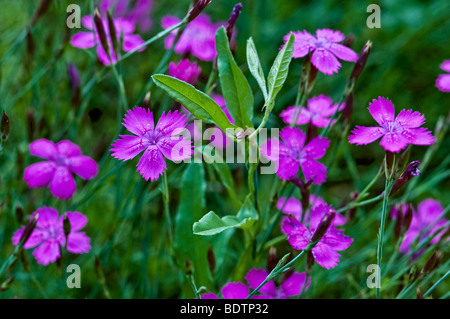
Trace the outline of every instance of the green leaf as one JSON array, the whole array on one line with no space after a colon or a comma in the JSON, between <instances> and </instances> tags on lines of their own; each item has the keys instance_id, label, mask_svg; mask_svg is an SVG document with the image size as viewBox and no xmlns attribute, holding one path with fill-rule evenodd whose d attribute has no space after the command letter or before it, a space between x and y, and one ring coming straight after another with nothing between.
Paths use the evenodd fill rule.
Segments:
<instances>
[{"instance_id":1,"label":"green leaf","mask_svg":"<svg viewBox=\"0 0 450 319\"><path fill-rule=\"evenodd\" d=\"M155 83L157 85L168 93L173 98L180 103L194 115L198 119L216 124L221 130L225 132L227 128L232 128L236 130L237 126L231 124L227 117L220 107L206 94L198 90L193 86L185 82L170 76L162 74L157 74L152 76Z\"/></svg>"},{"instance_id":2,"label":"green leaf","mask_svg":"<svg viewBox=\"0 0 450 319\"><path fill-rule=\"evenodd\" d=\"M258 55L255 45L251 36L247 41L247 63L250 71L253 76L256 80L264 96L265 101L267 101L268 96L266 82L264 74Z\"/></svg>"},{"instance_id":3,"label":"green leaf","mask_svg":"<svg viewBox=\"0 0 450 319\"><path fill-rule=\"evenodd\" d=\"M250 194L248 195L243 205L239 211L236 216L228 215L221 218L215 213L211 211L202 217L198 222L194 223L193 228L194 234L204 236L208 236L217 234L231 228L235 228L248 229L258 218L258 214L255 209L252 202Z\"/></svg>"},{"instance_id":4,"label":"green leaf","mask_svg":"<svg viewBox=\"0 0 450 319\"><path fill-rule=\"evenodd\" d=\"M228 109L237 126L244 128L244 129L252 127L253 108L254 100L251 88L246 78L236 63L230 50L228 38L224 27L222 26L217 30L215 38L216 40L216 47L218 54L217 62L219 72L219 76L223 95Z\"/></svg>"},{"instance_id":5,"label":"green leaf","mask_svg":"<svg viewBox=\"0 0 450 319\"><path fill-rule=\"evenodd\" d=\"M289 69L290 61L291 63L294 48L295 38L294 34L291 33L287 42L282 49L278 54L271 68L268 76L269 100L272 106L276 96L281 89L287 77Z\"/></svg>"},{"instance_id":6,"label":"green leaf","mask_svg":"<svg viewBox=\"0 0 450 319\"><path fill-rule=\"evenodd\" d=\"M207 257L208 241L203 237L195 236L192 232L192 226L194 222L203 216L205 207L205 194L206 186L204 169L202 163L190 163L187 167L182 176L181 181L179 205L177 211L175 219L175 230L176 256L180 265L184 265L187 259L192 262L195 270L194 275L196 281L209 286L210 281Z\"/></svg>"}]
</instances>

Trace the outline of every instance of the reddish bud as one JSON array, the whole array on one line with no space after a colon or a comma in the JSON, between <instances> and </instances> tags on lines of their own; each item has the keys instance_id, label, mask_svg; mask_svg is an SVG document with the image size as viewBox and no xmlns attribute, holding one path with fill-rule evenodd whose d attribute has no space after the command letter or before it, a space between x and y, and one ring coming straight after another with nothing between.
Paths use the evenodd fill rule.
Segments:
<instances>
[{"instance_id":1,"label":"reddish bud","mask_svg":"<svg viewBox=\"0 0 450 319\"><path fill-rule=\"evenodd\" d=\"M356 82L365 66L366 63L372 46L372 42L369 40L363 47L363 48L359 54L356 62L354 68L350 77L350 81L353 80Z\"/></svg>"},{"instance_id":2,"label":"reddish bud","mask_svg":"<svg viewBox=\"0 0 450 319\"><path fill-rule=\"evenodd\" d=\"M409 164L408 165L404 171L396 180L393 185L389 196L391 196L397 192L400 189L415 176L419 176L421 173L418 167L419 167L420 162L418 161L414 161Z\"/></svg>"},{"instance_id":3,"label":"reddish bud","mask_svg":"<svg viewBox=\"0 0 450 319\"><path fill-rule=\"evenodd\" d=\"M335 210L331 208L329 210L323 218L313 235L310 241L310 243L314 243L320 240L324 235L330 226L336 214Z\"/></svg>"},{"instance_id":4,"label":"reddish bud","mask_svg":"<svg viewBox=\"0 0 450 319\"><path fill-rule=\"evenodd\" d=\"M37 221L39 217L39 213L36 213L34 217L33 218L29 220L28 224L26 225L19 242L19 247L23 247L23 246L27 241L31 235L34 230L36 226Z\"/></svg>"},{"instance_id":5,"label":"reddish bud","mask_svg":"<svg viewBox=\"0 0 450 319\"><path fill-rule=\"evenodd\" d=\"M233 8L226 27L226 31L228 39L230 42L233 33L234 27L235 24L240 14L240 12L242 8L242 3L237 3Z\"/></svg>"},{"instance_id":6,"label":"reddish bud","mask_svg":"<svg viewBox=\"0 0 450 319\"><path fill-rule=\"evenodd\" d=\"M103 25L102 19L99 12L97 8L96 8L94 12L94 23L102 46L106 53L110 56L109 44L107 39L106 32Z\"/></svg>"},{"instance_id":7,"label":"reddish bud","mask_svg":"<svg viewBox=\"0 0 450 319\"><path fill-rule=\"evenodd\" d=\"M277 258L276 248L274 247L270 247L268 255L267 266L267 270L270 272L274 269L278 261Z\"/></svg>"},{"instance_id":8,"label":"reddish bud","mask_svg":"<svg viewBox=\"0 0 450 319\"><path fill-rule=\"evenodd\" d=\"M194 6L188 13L187 21L190 22L194 20L206 7L210 4L211 0L198 0L195 4Z\"/></svg>"}]
</instances>

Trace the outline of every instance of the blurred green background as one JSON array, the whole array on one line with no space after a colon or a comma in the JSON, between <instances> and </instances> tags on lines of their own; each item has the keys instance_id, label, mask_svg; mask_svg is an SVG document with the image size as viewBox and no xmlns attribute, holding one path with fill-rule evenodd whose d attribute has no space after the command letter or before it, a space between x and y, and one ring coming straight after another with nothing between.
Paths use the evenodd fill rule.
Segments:
<instances>
[{"instance_id":1,"label":"blurred green background","mask_svg":"<svg viewBox=\"0 0 450 319\"><path fill-rule=\"evenodd\" d=\"M103 157L117 131L117 86L111 71L107 72L98 84L86 88L104 67L97 59L95 50L82 50L63 43L64 37L79 31L66 28L66 7L75 1L54 1L32 29L31 35L20 40L40 2L0 0L0 110L5 109L11 121L11 133L0 157L0 202L6 198L0 209L0 263L12 253L11 235L20 226L15 213L21 207L26 216L42 205L54 206L61 212L74 208L90 217L85 231L91 237L92 251L80 256L65 253L61 268L54 264L45 267L38 265L28 250L27 254L31 275L18 265L15 272L15 281L7 291L0 294L0 298L56 298L104 298L104 292L94 265L94 254L99 257L106 279L106 286L111 296L117 298L164 298L191 297L186 283L180 288L185 276L171 262L167 250L159 181L147 184L135 170L137 158L124 164L108 156ZM247 70L245 56L246 40L252 35L266 75L282 43L282 37L290 31L306 30L312 33L319 28L331 28L356 37L351 47L358 53L366 41L371 40L373 44L368 62L356 86L352 124L372 126L374 122L367 110L370 101L379 96L389 97L395 105L397 114L402 108L411 108L426 115L425 127L434 131L439 119L448 118L450 95L435 88L435 80L442 71L438 66L446 59L450 59L450 2L446 0L436 1L275 1L242 0L243 8L236 25L237 31L236 59L255 90L255 125L259 124L263 100L256 83ZM60 202L50 196L48 189L29 189L22 180L24 167L37 161L28 154L28 143L36 138L69 139L80 145L84 153L103 163L97 181L85 183L78 179L76 195L69 202ZM358 217L347 227L345 233L356 240L344 253L337 269L327 271L315 265L312 285L306 297L327 298L372 297L373 293L365 285L367 264L376 263L375 253L379 214L375 205L358 211ZM353 191L366 185L376 173L384 155L377 142L367 146L347 145L356 166L352 169L341 148L320 193L335 208ZM207 166L201 169L207 180L200 186L186 178L184 184L181 178L187 165L168 164L170 172L171 212L180 210L179 199L184 197L183 187L197 188L205 195L199 208L202 214L212 210L221 215L236 213L235 209ZM417 182L418 191L407 196L415 206L422 200L429 197L439 200L445 208L449 203L448 153L450 142L447 134ZM130 105L140 97L146 83L165 52L162 39L121 63L120 70L123 76ZM221 245L221 239L208 239L216 255L217 262L216 277L209 289L216 291L232 277L234 267L243 249L243 239L240 233L226 246ZM295 100L302 59L292 61L288 78L278 98L268 125L274 127L284 126L277 114ZM352 63L343 62L339 73L331 77L319 73L311 96L325 94L337 102L352 69ZM153 28L141 36L146 40L161 30L160 20L165 15L175 15L182 19L191 1L169 0L155 0L152 16ZM205 11L216 22L227 20L236 1L214 0ZM68 63L73 63L79 71L84 92L80 104L73 104L67 68ZM64 268L71 263L80 264L82 271L82 289L67 289L65 282L67 275ZM373 2L381 6L381 29L370 29L366 26L367 6ZM152 109L159 114L172 103L160 90L152 88ZM245 171L236 164L232 167L236 182L236 192L242 200L246 193ZM273 176L262 176L259 182L260 198L266 196L273 180ZM197 61L203 70L201 80L204 85L211 69L211 63ZM427 148L416 146L412 148L411 159L421 160ZM448 246L442 263L447 265L430 279L433 283L448 269ZM91 1L77 1L83 16L90 14ZM448 280L436 289L436 296L444 296L450 288ZM394 277L396 270L409 266L408 261L398 262L386 279ZM252 263L259 267L265 267L265 256L260 256ZM285 243L278 246L279 258L290 249ZM384 186L382 179L376 185L374 194L381 192ZM416 262L422 266L430 252ZM62 44L64 49L60 57L56 54ZM386 248L387 260L392 252L392 248ZM170 60L177 61L181 58L174 54ZM302 270L304 266L301 262L297 269ZM190 232L191 224L184 227ZM198 286L207 285L197 281ZM331 157L327 154L324 163Z\"/></svg>"}]
</instances>

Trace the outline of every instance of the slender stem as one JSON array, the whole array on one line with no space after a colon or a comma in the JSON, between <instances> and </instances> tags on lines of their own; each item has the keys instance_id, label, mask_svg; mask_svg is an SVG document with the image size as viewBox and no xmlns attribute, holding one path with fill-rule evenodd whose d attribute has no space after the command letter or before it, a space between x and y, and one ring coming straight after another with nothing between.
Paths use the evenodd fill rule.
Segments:
<instances>
[{"instance_id":1,"label":"slender stem","mask_svg":"<svg viewBox=\"0 0 450 319\"><path fill-rule=\"evenodd\" d=\"M434 284L423 296L426 297L443 281L450 273L450 270Z\"/></svg>"},{"instance_id":2,"label":"slender stem","mask_svg":"<svg viewBox=\"0 0 450 319\"><path fill-rule=\"evenodd\" d=\"M163 187L162 191L164 206L164 211L168 228L168 231L169 241L172 246L173 242L172 223L172 222L170 214L169 203L169 191L166 172L164 173L163 174Z\"/></svg>"}]
</instances>

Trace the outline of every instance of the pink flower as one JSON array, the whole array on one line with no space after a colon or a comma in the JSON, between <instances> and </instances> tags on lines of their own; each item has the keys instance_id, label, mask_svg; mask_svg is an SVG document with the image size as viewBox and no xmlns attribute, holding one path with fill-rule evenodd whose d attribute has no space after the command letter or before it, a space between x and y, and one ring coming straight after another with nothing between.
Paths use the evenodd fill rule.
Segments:
<instances>
[{"instance_id":1,"label":"pink flower","mask_svg":"<svg viewBox=\"0 0 450 319\"><path fill-rule=\"evenodd\" d=\"M438 78L436 80L436 87L440 90L444 92L450 92L450 74L440 74ZM450 60L445 60L440 66L442 70L447 71L445 72L450 72Z\"/></svg>"},{"instance_id":2,"label":"pink flower","mask_svg":"<svg viewBox=\"0 0 450 319\"><path fill-rule=\"evenodd\" d=\"M327 127L330 121L330 117L335 113L338 108L337 104L332 105L332 99L324 95L319 95L321 96L313 97L308 100L307 107L303 107L300 112L297 118L296 125L301 125L306 124L311 122L314 126L319 127ZM294 118L296 107L294 106L289 106L286 110L282 111L280 115L285 123L291 124L295 120ZM341 104L339 111L345 109L345 104Z\"/></svg>"},{"instance_id":3,"label":"pink flower","mask_svg":"<svg viewBox=\"0 0 450 319\"><path fill-rule=\"evenodd\" d=\"M308 144L304 145L306 137L304 133L298 128L285 127L281 130L280 134L282 141L280 141L276 138L272 138L268 140L261 145L260 150L265 157L277 164L277 175L282 179L287 180L296 175L300 166L306 181L312 181L313 184L320 184L326 180L326 166L315 160L323 157L330 143L326 138L316 137L311 140Z\"/></svg>"},{"instance_id":4,"label":"pink flower","mask_svg":"<svg viewBox=\"0 0 450 319\"><path fill-rule=\"evenodd\" d=\"M299 58L305 56L312 51L311 62L317 69L325 74L332 75L333 73L337 73L341 65L338 59L351 62L356 62L358 56L353 50L343 45L338 43L343 41L346 37L339 31L335 31L328 29L320 29L316 31L316 37L305 31L301 31L293 32L295 36L295 40L293 58ZM284 38L284 42L286 43L290 34L287 34Z\"/></svg>"},{"instance_id":5,"label":"pink flower","mask_svg":"<svg viewBox=\"0 0 450 319\"><path fill-rule=\"evenodd\" d=\"M290 197L284 206L286 199L285 197L280 197L277 203L277 210L283 208L282 212L286 214L291 215L300 222L307 224L309 223L310 208L307 210L304 217L302 211L302 205L300 201L294 197ZM315 208L321 205L327 205L325 201L319 196L310 195L309 202L311 207ZM336 214L333 220L332 225L336 226L340 226L344 225L347 221L345 217L340 214L336 213Z\"/></svg>"},{"instance_id":6,"label":"pink flower","mask_svg":"<svg viewBox=\"0 0 450 319\"><path fill-rule=\"evenodd\" d=\"M196 83L199 76L201 72L201 67L197 66L197 62L190 63L189 59L185 59L176 64L172 61L169 65L169 75L176 78L193 85Z\"/></svg>"},{"instance_id":7,"label":"pink flower","mask_svg":"<svg viewBox=\"0 0 450 319\"><path fill-rule=\"evenodd\" d=\"M263 295L257 295L258 299L286 299L289 297L300 295L305 284L306 274L302 273L295 272L288 277L285 281L283 281L278 289L273 281L268 282L258 291ZM264 269L256 269L254 268L249 271L245 277L249 285L252 289L256 289L266 278L270 274ZM306 285L306 289L309 287L310 281L310 277Z\"/></svg>"},{"instance_id":8,"label":"pink flower","mask_svg":"<svg viewBox=\"0 0 450 319\"><path fill-rule=\"evenodd\" d=\"M238 282L230 282L222 287L221 292L223 299L246 299L249 294L249 290L247 286L245 284ZM215 294L211 292L201 295L201 299L219 299L219 297Z\"/></svg>"},{"instance_id":9,"label":"pink flower","mask_svg":"<svg viewBox=\"0 0 450 319\"><path fill-rule=\"evenodd\" d=\"M428 237L432 236L433 238L430 243L434 244L438 242L448 228L444 229L439 232L437 232L449 222L443 217L444 209L438 201L431 199L426 199L419 204L416 213L413 209L413 215L410 227L406 233L400 247L400 252L407 254L412 250L414 241L418 240L417 245Z\"/></svg>"},{"instance_id":10,"label":"pink flower","mask_svg":"<svg viewBox=\"0 0 450 319\"><path fill-rule=\"evenodd\" d=\"M186 117L178 111L163 113L155 126L152 112L141 107L136 106L125 115L123 124L127 130L136 135L119 135L120 138L112 144L112 156L125 161L133 158L143 151L144 153L137 164L138 170L146 181L150 180L153 181L159 178L167 168L164 157L172 161L180 161L190 158L192 154L192 150L191 141L176 135L181 134L186 124Z\"/></svg>"},{"instance_id":11,"label":"pink flower","mask_svg":"<svg viewBox=\"0 0 450 319\"><path fill-rule=\"evenodd\" d=\"M175 52L183 55L190 53L201 60L206 61L212 61L216 58L215 39L215 33L217 30L223 23L214 24L206 14L201 14L188 24L175 46ZM180 21L177 17L171 16L165 16L162 20L162 28L167 29L179 23ZM165 49L170 49L173 43L177 30L175 30L165 38Z\"/></svg>"},{"instance_id":12,"label":"pink flower","mask_svg":"<svg viewBox=\"0 0 450 319\"><path fill-rule=\"evenodd\" d=\"M356 126L349 138L349 142L358 145L365 145L373 142L382 137L380 145L384 147L386 151L397 152L405 148L410 144L419 145L430 145L434 143L435 139L426 128L420 127L425 121L425 117L418 112L413 112L411 109L406 111L404 108L395 118L395 109L393 103L388 99L380 96L377 100L373 100L368 109L372 116L379 125L378 127L370 127Z\"/></svg>"},{"instance_id":13,"label":"pink flower","mask_svg":"<svg viewBox=\"0 0 450 319\"><path fill-rule=\"evenodd\" d=\"M283 217L281 224L281 229L283 233L287 235L287 239L290 245L295 249L300 250L304 250L310 242L313 235L320 223L322 219L331 208L333 207L325 205L319 205L311 209L311 214L309 224L309 228L293 217ZM326 231L323 236L312 250L312 253L316 262L323 267L327 269L333 268L338 264L340 255L337 251L341 251L347 249L353 241L353 239L343 234L343 230L337 230L331 225Z\"/></svg>"},{"instance_id":14,"label":"pink flower","mask_svg":"<svg viewBox=\"0 0 450 319\"><path fill-rule=\"evenodd\" d=\"M38 139L29 145L31 155L46 159L48 161L39 162L31 165L26 168L24 174L24 180L30 188L42 187L49 186L52 194L59 199L68 199L72 197L76 189L76 185L72 173L76 174L85 180L94 178L98 172L98 167L96 163L92 158L82 155L81 149L75 144L70 141L66 140L61 141L55 145L53 142L46 139Z\"/></svg>"},{"instance_id":15,"label":"pink flower","mask_svg":"<svg viewBox=\"0 0 450 319\"><path fill-rule=\"evenodd\" d=\"M130 7L130 0L101 0L99 5L99 9L100 13L106 16L107 11L110 10L113 12L113 17L117 17L126 18L138 25L140 30L144 32L149 30L151 28L152 24L150 17L151 12L153 8L153 0L137 0L134 6Z\"/></svg>"},{"instance_id":16,"label":"pink flower","mask_svg":"<svg viewBox=\"0 0 450 319\"><path fill-rule=\"evenodd\" d=\"M97 33L92 16L85 16L81 19L83 26L92 31L86 32L82 31L74 34L70 42L72 46L83 49L91 48L95 46L99 60L106 65L110 65L110 60L106 52L101 44L100 39ZM118 42L123 31L123 45L122 49L126 52L132 51L144 42L140 36L133 33L134 29L134 25L130 20L121 18L114 18L114 24L116 32L116 37ZM109 31L108 23L106 18L101 18L108 42L109 47L113 48L111 37ZM116 53L112 52L111 58L114 65L117 61ZM144 51L144 47L137 51Z\"/></svg>"},{"instance_id":17,"label":"pink flower","mask_svg":"<svg viewBox=\"0 0 450 319\"><path fill-rule=\"evenodd\" d=\"M49 207L43 207L36 210L30 217L30 219L39 214L35 228L27 241L24 245L25 249L37 248L32 252L37 261L45 266L56 261L60 256L60 246L65 247L66 243L66 238L64 234L63 224L64 216L59 217L56 209ZM79 231L86 225L88 220L86 216L78 212L66 212L71 226L70 232L68 236L67 249L70 253L78 254L87 253L91 248L90 243L90 239L85 233ZM25 227L23 226L15 232L12 238L12 243L16 246L19 242Z\"/></svg>"}]
</instances>

